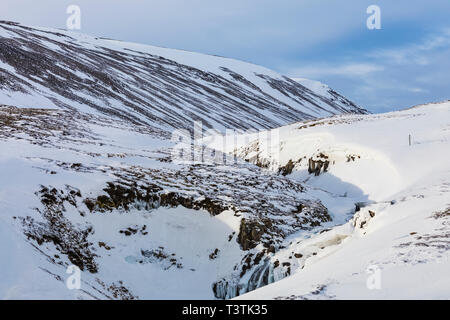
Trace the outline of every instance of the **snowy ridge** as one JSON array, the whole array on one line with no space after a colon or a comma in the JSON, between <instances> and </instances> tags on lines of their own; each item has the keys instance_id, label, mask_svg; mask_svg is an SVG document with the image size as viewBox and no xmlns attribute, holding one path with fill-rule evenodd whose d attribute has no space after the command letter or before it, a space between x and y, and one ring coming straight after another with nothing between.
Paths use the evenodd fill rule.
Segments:
<instances>
[{"instance_id":1,"label":"snowy ridge","mask_svg":"<svg viewBox=\"0 0 450 320\"><path fill-rule=\"evenodd\" d=\"M341 95L327 85L322 83L321 82L309 79L301 78L293 78L293 80L312 91L324 97L325 97L331 101L341 101L343 104L346 99Z\"/></svg>"},{"instance_id":2,"label":"snowy ridge","mask_svg":"<svg viewBox=\"0 0 450 320\"><path fill-rule=\"evenodd\" d=\"M204 126L222 131L226 128L250 129L271 128L301 120L347 113L364 113L368 112L341 96L337 99L309 89L292 80L266 68L231 59L183 51L97 38L67 31L42 28L33 28L10 22L0 22L0 93L1 103L21 107L59 108L108 115L135 123L146 124L165 130L182 129L191 129L193 120L202 121Z\"/></svg>"}]
</instances>

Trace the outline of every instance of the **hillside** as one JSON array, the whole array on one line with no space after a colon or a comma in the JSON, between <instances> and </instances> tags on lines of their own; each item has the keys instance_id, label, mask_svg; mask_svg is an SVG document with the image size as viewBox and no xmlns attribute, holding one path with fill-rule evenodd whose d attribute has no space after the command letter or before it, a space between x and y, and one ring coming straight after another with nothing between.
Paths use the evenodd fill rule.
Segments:
<instances>
[{"instance_id":1,"label":"hillside","mask_svg":"<svg viewBox=\"0 0 450 320\"><path fill-rule=\"evenodd\" d=\"M277 144L267 144L267 133L263 132L239 138L234 150L226 150L263 167L269 171L278 172L302 184L307 191L318 197L329 210L334 222L345 214L343 204L350 202L355 203L355 210L346 216L343 222L322 232L306 237L300 233L289 238L291 245L273 255L271 259L273 265L290 264L292 276L242 296L243 299L365 299L371 298L392 299L413 299L434 298L445 299L449 298L450 260L450 161L450 101L414 107L403 111L372 115L347 115L297 123L274 130L279 139ZM380 290L369 290L366 283L375 270L380 276Z\"/></svg>"},{"instance_id":2,"label":"hillside","mask_svg":"<svg viewBox=\"0 0 450 320\"><path fill-rule=\"evenodd\" d=\"M67 31L41 28L33 28L10 22L0 22L0 103L20 107L58 108L112 116L137 124L145 124L162 130L191 129L195 120L202 121L204 127L223 131L227 128L248 129L272 128L297 121L345 113L366 113L366 111L340 95L324 96L305 87L290 79L263 67L231 59L183 51L97 38Z\"/></svg>"}]
</instances>

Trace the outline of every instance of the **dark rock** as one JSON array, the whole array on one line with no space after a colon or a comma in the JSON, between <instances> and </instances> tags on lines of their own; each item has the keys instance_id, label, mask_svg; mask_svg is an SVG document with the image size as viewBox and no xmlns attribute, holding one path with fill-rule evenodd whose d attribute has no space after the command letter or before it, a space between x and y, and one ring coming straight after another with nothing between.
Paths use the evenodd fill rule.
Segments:
<instances>
[{"instance_id":1,"label":"dark rock","mask_svg":"<svg viewBox=\"0 0 450 320\"><path fill-rule=\"evenodd\" d=\"M329 160L313 160L313 158L309 158L308 163L308 171L311 175L313 172L315 176L319 176L322 171L325 172L327 172L329 165Z\"/></svg>"},{"instance_id":2,"label":"dark rock","mask_svg":"<svg viewBox=\"0 0 450 320\"><path fill-rule=\"evenodd\" d=\"M237 240L243 250L249 250L254 248L260 241L262 236L265 232L267 228L265 224L258 221L253 220L248 220L244 218L241 221L239 234L238 235Z\"/></svg>"},{"instance_id":3,"label":"dark rock","mask_svg":"<svg viewBox=\"0 0 450 320\"><path fill-rule=\"evenodd\" d=\"M290 159L286 165L282 167L279 168L279 173L280 173L284 176L291 174L293 170L295 165L291 159Z\"/></svg>"},{"instance_id":4,"label":"dark rock","mask_svg":"<svg viewBox=\"0 0 450 320\"><path fill-rule=\"evenodd\" d=\"M209 259L212 260L216 259L220 251L217 247L209 256Z\"/></svg>"}]
</instances>

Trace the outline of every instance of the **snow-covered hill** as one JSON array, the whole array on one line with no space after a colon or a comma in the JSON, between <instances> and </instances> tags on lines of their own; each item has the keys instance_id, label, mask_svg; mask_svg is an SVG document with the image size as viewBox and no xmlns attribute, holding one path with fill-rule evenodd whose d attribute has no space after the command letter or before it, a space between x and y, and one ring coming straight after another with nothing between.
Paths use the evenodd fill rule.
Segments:
<instances>
[{"instance_id":1,"label":"snow-covered hill","mask_svg":"<svg viewBox=\"0 0 450 320\"><path fill-rule=\"evenodd\" d=\"M450 102L417 106L403 111L372 115L348 115L297 123L274 130L271 135L264 132L237 139L235 145L227 145L228 151L270 170L285 175L302 184L307 192L316 195L328 209L333 221L346 220L322 232L306 236L300 233L289 237L289 245L272 256L271 261L275 276L280 265L290 265L291 276L280 281L241 296L242 299L345 299L450 298ZM345 204L356 203L355 212L345 217ZM276 144L266 142L269 136L280 137ZM217 138L216 149L222 145Z\"/></svg>"},{"instance_id":2,"label":"snow-covered hill","mask_svg":"<svg viewBox=\"0 0 450 320\"><path fill-rule=\"evenodd\" d=\"M204 127L217 129L222 131L226 128L271 128L301 120L323 117L344 113L365 113L368 112L338 94L332 96L311 90L295 81L263 67L231 59L183 51L103 39L61 30L41 28L33 28L10 22L0 22L0 103L20 107L58 108L114 116L134 123L145 124L161 129L191 129L193 120L202 121Z\"/></svg>"}]
</instances>

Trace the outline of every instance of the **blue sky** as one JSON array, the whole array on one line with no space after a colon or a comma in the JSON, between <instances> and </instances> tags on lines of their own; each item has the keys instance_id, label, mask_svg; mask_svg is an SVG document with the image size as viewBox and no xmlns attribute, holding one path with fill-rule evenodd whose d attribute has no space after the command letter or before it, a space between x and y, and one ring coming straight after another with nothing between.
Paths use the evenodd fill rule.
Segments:
<instances>
[{"instance_id":1,"label":"blue sky","mask_svg":"<svg viewBox=\"0 0 450 320\"><path fill-rule=\"evenodd\" d=\"M82 11L82 28L80 32L117 39L219 55L235 58L266 66L292 77L309 78L322 81L372 112L381 112L399 109L422 103L450 99L450 0L278 0L230 0L226 1L206 0L46 0L2 0L0 4L0 19L17 21L29 25L65 28L67 16L66 9L69 4L79 5ZM373 3L381 8L381 30L368 30L366 26L366 8Z\"/></svg>"}]
</instances>

